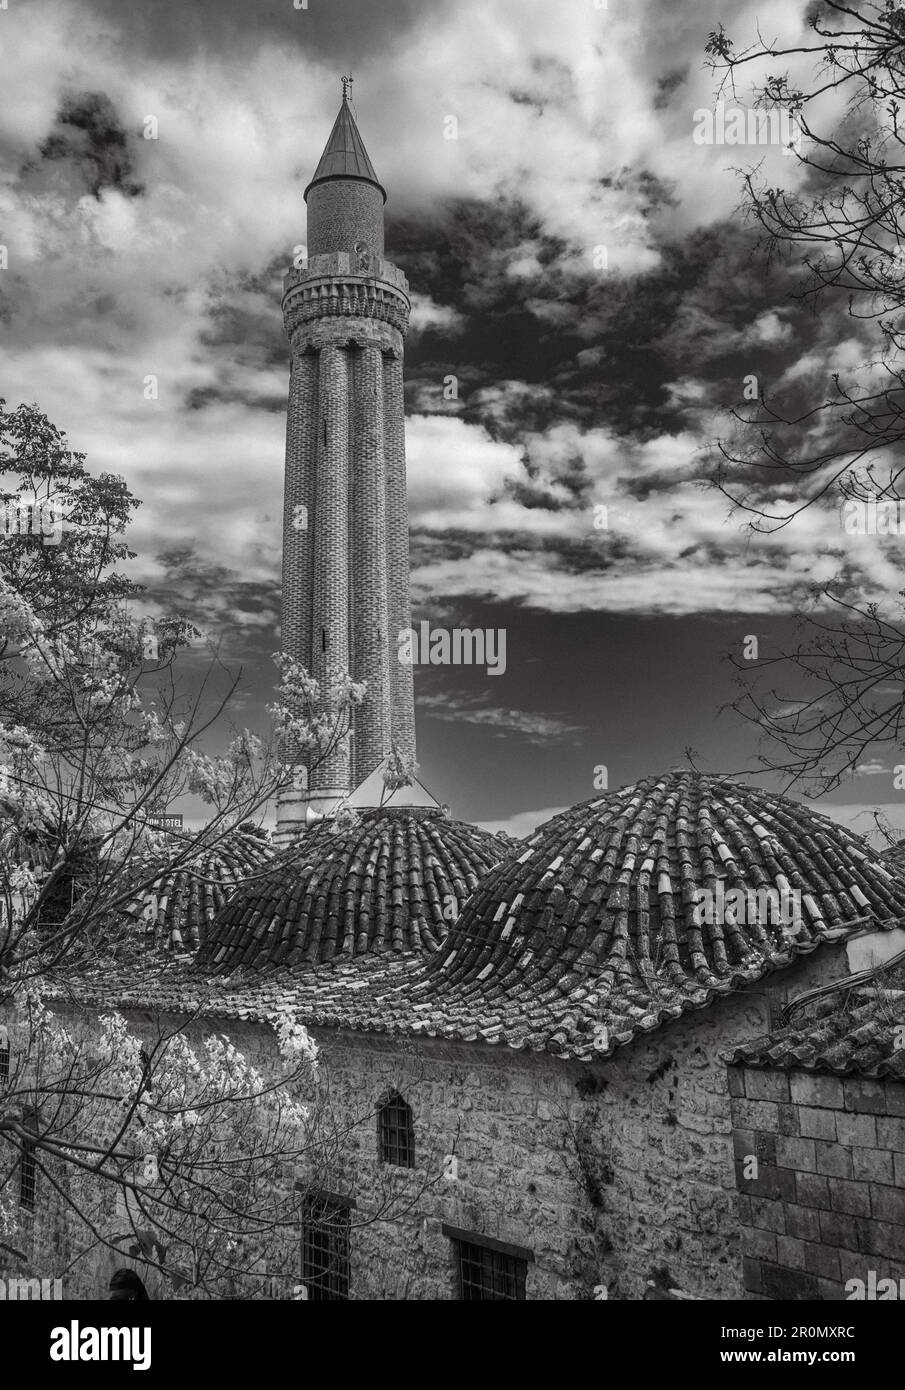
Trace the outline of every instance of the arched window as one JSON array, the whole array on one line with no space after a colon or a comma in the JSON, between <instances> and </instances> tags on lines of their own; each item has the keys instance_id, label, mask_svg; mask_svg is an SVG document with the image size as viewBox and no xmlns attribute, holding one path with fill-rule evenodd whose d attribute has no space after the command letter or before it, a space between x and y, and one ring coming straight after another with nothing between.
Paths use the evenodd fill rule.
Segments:
<instances>
[{"instance_id":1,"label":"arched window","mask_svg":"<svg viewBox=\"0 0 905 1390\"><path fill-rule=\"evenodd\" d=\"M411 1108L397 1091L390 1091L378 1105L378 1144L379 1158L383 1162L397 1166L414 1167L414 1133L412 1112Z\"/></svg>"}]
</instances>

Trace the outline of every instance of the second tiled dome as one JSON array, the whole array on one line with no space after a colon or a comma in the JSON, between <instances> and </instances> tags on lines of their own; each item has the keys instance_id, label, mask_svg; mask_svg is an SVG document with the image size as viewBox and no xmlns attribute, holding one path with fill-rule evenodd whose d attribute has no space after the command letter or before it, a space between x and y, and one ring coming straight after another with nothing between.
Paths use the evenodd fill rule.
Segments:
<instances>
[{"instance_id":1,"label":"second tiled dome","mask_svg":"<svg viewBox=\"0 0 905 1390\"><path fill-rule=\"evenodd\" d=\"M244 822L214 842L182 857L179 838L170 836L167 851L135 865L133 872L146 885L132 903L131 916L144 918L155 941L166 949L187 952L196 951L205 941L211 922L237 889L256 878L275 856L267 832L251 822Z\"/></svg>"},{"instance_id":2,"label":"second tiled dome","mask_svg":"<svg viewBox=\"0 0 905 1390\"><path fill-rule=\"evenodd\" d=\"M232 898L212 925L198 963L204 968L225 971L241 967L312 965L366 954L419 951L429 955L438 948L463 903L490 869L512 851L512 842L431 809L408 808L363 811L351 824L325 820L277 858L267 873Z\"/></svg>"},{"instance_id":3,"label":"second tiled dome","mask_svg":"<svg viewBox=\"0 0 905 1390\"><path fill-rule=\"evenodd\" d=\"M428 967L418 998L432 1000L445 1022L479 1020L495 1039L518 1045L566 1044L580 1035L590 1056L628 1039L637 1028L647 1029L791 963L794 958L867 925L890 927L905 915L905 881L893 875L860 837L796 801L715 776L673 771L576 806L543 824L522 850L487 876ZM769 896L789 905L787 920L777 920Z\"/></svg>"}]
</instances>

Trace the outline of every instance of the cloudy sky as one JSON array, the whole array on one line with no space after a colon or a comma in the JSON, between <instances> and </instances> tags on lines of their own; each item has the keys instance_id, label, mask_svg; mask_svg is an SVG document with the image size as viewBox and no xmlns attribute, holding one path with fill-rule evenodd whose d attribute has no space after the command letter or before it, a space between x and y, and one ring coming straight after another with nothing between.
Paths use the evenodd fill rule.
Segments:
<instances>
[{"instance_id":1,"label":"cloudy sky","mask_svg":"<svg viewBox=\"0 0 905 1390\"><path fill-rule=\"evenodd\" d=\"M782 400L823 399L834 371L859 372L867 353L842 305L815 316L792 300L794 266L765 266L739 213L739 169L759 163L767 180L794 189L800 170L779 148L731 148L694 142L695 112L715 101L703 45L720 22L741 42L760 30L794 42L806 8L795 0L608 0L380 0L27 0L0 11L0 239L4 245L0 392L10 405L35 400L87 455L90 468L123 474L142 503L131 538L150 613L178 609L218 639L225 659L242 670L241 719L261 723L278 639L282 471L288 367L280 313L281 277L306 235L302 195L338 110L341 72L353 72L357 123L388 195L387 250L412 283L414 311L406 358L413 592L417 616L448 625L506 628L507 672L497 677L457 668L416 673L421 776L461 817L526 829L545 812L593 795L595 768L606 765L611 787L683 762L690 747L701 770L739 772L755 767L756 739L731 711L733 654L754 634L763 652L789 644L807 587L844 569L855 592L870 597L902 588L898 543L845 534L834 506L815 506L791 527L754 537L718 492L701 484L712 441L727 436L748 376ZM882 803L904 824L891 772L881 761L835 796L840 816ZM785 509L801 500L788 490L760 499ZM457 378L458 400L443 398L447 377ZM145 399L147 377L157 377L158 399Z\"/></svg>"}]
</instances>

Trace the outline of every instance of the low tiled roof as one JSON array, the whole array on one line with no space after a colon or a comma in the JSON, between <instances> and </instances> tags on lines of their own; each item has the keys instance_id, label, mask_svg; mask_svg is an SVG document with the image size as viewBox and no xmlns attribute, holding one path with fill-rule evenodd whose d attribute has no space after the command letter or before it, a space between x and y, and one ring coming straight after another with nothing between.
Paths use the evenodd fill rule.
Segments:
<instances>
[{"instance_id":1,"label":"low tiled roof","mask_svg":"<svg viewBox=\"0 0 905 1390\"><path fill-rule=\"evenodd\" d=\"M903 839L881 851L880 857L894 872L905 874L905 839Z\"/></svg>"},{"instance_id":2,"label":"low tiled roof","mask_svg":"<svg viewBox=\"0 0 905 1390\"><path fill-rule=\"evenodd\" d=\"M513 842L447 816L438 808L388 807L360 812L352 823L324 821L276 859L268 872L237 893L213 922L199 964L216 972L246 967L305 966L362 954L436 952L462 906L483 876L502 858L511 853Z\"/></svg>"},{"instance_id":3,"label":"low tiled roof","mask_svg":"<svg viewBox=\"0 0 905 1390\"><path fill-rule=\"evenodd\" d=\"M236 890L257 876L275 856L267 832L251 823L242 823L209 847L203 848L175 868L181 850L178 836L168 836L169 847L165 859L166 867L135 899L130 910L130 916L139 917L147 913L155 944L169 949L190 952L198 949L205 941L210 924ZM140 859L132 871L145 883L155 872L155 862Z\"/></svg>"},{"instance_id":4,"label":"low tiled roof","mask_svg":"<svg viewBox=\"0 0 905 1390\"><path fill-rule=\"evenodd\" d=\"M589 1060L604 1056L631 1039L761 978L832 940L843 939L865 916L887 924L905 914L905 890L857 836L795 802L718 778L673 772L577 806L545 823L518 853L485 875L438 950L423 962L413 933L390 965L386 954L358 954L354 932L356 887L348 903L333 887L360 858L346 845L337 870L327 868L318 921L328 920L332 902L337 931L346 922L347 953L325 960L310 940L277 970L206 978L211 966L145 979L104 977L90 986L96 1001L179 1011L200 1008L210 1017L265 1019L289 1009L310 1025L483 1042ZM788 931L760 920L700 926L694 919L696 889L715 891L718 880L726 888L789 888L801 894L800 910ZM268 933L268 907L254 921L250 907L242 918L255 941L277 945L285 936ZM305 848L325 842L312 836L295 852L307 860Z\"/></svg>"},{"instance_id":5,"label":"low tiled roof","mask_svg":"<svg viewBox=\"0 0 905 1390\"><path fill-rule=\"evenodd\" d=\"M885 993L880 991L867 1001L840 1008L839 998L828 998L811 1007L807 1018L794 1018L787 1027L737 1047L726 1058L727 1062L761 1068L787 1068L875 1077L889 1077L905 1080L905 1047L901 1044L905 1033L905 996L898 992Z\"/></svg>"},{"instance_id":6,"label":"low tiled roof","mask_svg":"<svg viewBox=\"0 0 905 1390\"><path fill-rule=\"evenodd\" d=\"M58 998L98 1007L143 1010L153 1013L198 1014L211 1021L272 1022L288 1012L307 1025L398 1033L406 1031L402 1012L397 1019L392 1005L384 1009L383 1002L405 992L405 981L422 978L424 961L419 952L354 956L299 970L238 971L229 976L213 976L199 969L196 962L147 956L137 963L107 965L61 981L52 990Z\"/></svg>"}]
</instances>

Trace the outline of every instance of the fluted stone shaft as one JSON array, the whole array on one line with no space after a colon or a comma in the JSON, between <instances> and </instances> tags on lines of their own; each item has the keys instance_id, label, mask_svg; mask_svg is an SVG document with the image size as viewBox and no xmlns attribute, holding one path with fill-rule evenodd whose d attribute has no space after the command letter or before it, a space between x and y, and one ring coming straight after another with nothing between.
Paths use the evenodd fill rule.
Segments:
<instances>
[{"instance_id":1,"label":"fluted stone shaft","mask_svg":"<svg viewBox=\"0 0 905 1390\"><path fill-rule=\"evenodd\" d=\"M403 366L402 354L387 354L384 359L385 437L386 472L386 535L388 614L390 633L390 663L392 738L402 753L415 760L415 736L413 667L398 660L398 635L411 626L409 542L406 477Z\"/></svg>"},{"instance_id":2,"label":"fluted stone shaft","mask_svg":"<svg viewBox=\"0 0 905 1390\"><path fill-rule=\"evenodd\" d=\"M287 436L283 586L283 651L304 666L325 689L342 672L367 685L363 704L355 710L353 734L279 799L276 842L284 844L306 829L308 811L327 812L370 775L395 745L415 759L412 668L398 662L398 632L410 625L408 542L404 434L403 352L410 311L407 279L382 253L382 239L374 237L364 246L354 239L350 250L320 251L284 278L283 313L293 355ZM349 217L324 235L348 246Z\"/></svg>"},{"instance_id":3,"label":"fluted stone shaft","mask_svg":"<svg viewBox=\"0 0 905 1390\"><path fill-rule=\"evenodd\" d=\"M351 590L352 612L352 664L356 679L368 684L364 703L356 712L353 746L353 772L355 784L367 777L391 749L390 682L390 655L388 643L386 475L384 443L384 408L383 353L377 345L367 345L355 355L352 463L352 555Z\"/></svg>"},{"instance_id":4,"label":"fluted stone shaft","mask_svg":"<svg viewBox=\"0 0 905 1390\"><path fill-rule=\"evenodd\" d=\"M283 543L283 586L281 621L281 641L283 654L310 672L312 659L311 634L312 531L314 514L317 449L317 388L318 364L316 354L304 353L292 359L289 392L284 492ZM291 746L285 750L288 761L295 762L299 751Z\"/></svg>"},{"instance_id":5,"label":"fluted stone shaft","mask_svg":"<svg viewBox=\"0 0 905 1390\"><path fill-rule=\"evenodd\" d=\"M350 669L349 603L349 375L347 350L329 344L320 351L318 391L318 461L317 465L312 602L312 672L324 690ZM331 752L312 769L310 784L312 789L350 786L350 758L349 739L341 737ZM338 718L337 707L329 706L331 717Z\"/></svg>"}]
</instances>

